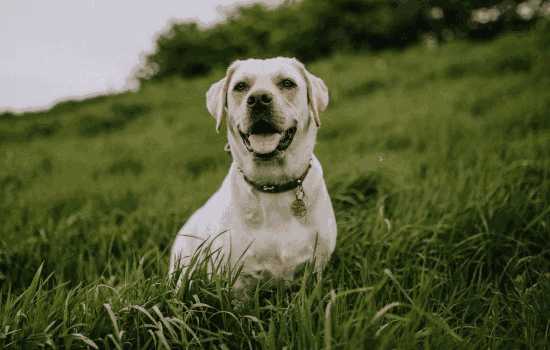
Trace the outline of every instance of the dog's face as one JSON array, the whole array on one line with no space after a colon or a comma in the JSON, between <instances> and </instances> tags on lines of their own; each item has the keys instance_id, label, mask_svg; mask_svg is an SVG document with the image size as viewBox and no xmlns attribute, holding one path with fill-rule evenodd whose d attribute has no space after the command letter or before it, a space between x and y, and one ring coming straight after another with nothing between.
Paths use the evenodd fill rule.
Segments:
<instances>
[{"instance_id":1,"label":"dog's face","mask_svg":"<svg viewBox=\"0 0 550 350\"><path fill-rule=\"evenodd\" d=\"M225 114L227 117L228 141L232 155L241 169L248 178L258 183L282 183L299 177L306 167L312 154L319 122L319 113L325 109L328 103L328 91L322 80L309 73L301 63L294 59L281 57L263 60L255 59L234 62L227 71L226 77L211 86L207 94L207 105L209 112L216 118L218 129Z\"/></svg>"}]
</instances>

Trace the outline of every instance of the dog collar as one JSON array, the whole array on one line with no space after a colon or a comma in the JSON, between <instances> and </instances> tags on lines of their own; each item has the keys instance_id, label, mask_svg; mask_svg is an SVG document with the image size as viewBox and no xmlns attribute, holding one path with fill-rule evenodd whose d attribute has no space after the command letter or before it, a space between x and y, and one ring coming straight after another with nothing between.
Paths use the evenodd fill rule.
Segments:
<instances>
[{"instance_id":1,"label":"dog collar","mask_svg":"<svg viewBox=\"0 0 550 350\"><path fill-rule=\"evenodd\" d=\"M302 184L309 171L311 167L311 162L310 162L304 173L298 178L289 182L281 184L273 184L269 185L269 184L264 185L258 184L249 179L241 172L245 181L250 185L257 190L261 192L270 193L280 193L292 190L302 186Z\"/></svg>"}]
</instances>

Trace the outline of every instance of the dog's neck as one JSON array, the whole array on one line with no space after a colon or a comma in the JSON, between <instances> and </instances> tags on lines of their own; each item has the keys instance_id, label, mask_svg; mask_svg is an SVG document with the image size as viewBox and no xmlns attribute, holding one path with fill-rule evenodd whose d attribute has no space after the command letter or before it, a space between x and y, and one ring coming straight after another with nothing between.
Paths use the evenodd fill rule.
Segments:
<instances>
[{"instance_id":1,"label":"dog's neck","mask_svg":"<svg viewBox=\"0 0 550 350\"><path fill-rule=\"evenodd\" d=\"M313 207L314 207L323 184L322 177L322 170L318 160L312 155L311 161L305 164L300 173L301 175L293 180L292 188L285 191L281 187L279 191L267 191L257 188L245 180L245 177L239 169L239 164L234 161L231 167L227 178L232 204L233 209L240 212L242 216L249 225L253 226L262 225L271 222L275 225L282 220L287 220L291 217L300 220L306 220ZM285 186L289 180L277 184L277 186ZM302 179L298 184L298 179Z\"/></svg>"},{"instance_id":2,"label":"dog's neck","mask_svg":"<svg viewBox=\"0 0 550 350\"><path fill-rule=\"evenodd\" d=\"M310 160L306 169L301 176L297 178L284 183L278 184L260 184L253 181L248 178L242 171L239 166L238 169L246 183L248 184L258 191L266 193L280 193L285 192L296 189L297 187L301 186L307 175L311 167L311 160Z\"/></svg>"},{"instance_id":3,"label":"dog's neck","mask_svg":"<svg viewBox=\"0 0 550 350\"><path fill-rule=\"evenodd\" d=\"M302 186L308 196L318 191L317 186L323 175L321 166L315 155L311 154L310 160L302 166L295 176L290 177L286 177L281 181L269 181L265 182L252 179L242 171L239 163L233 159L227 179L229 181L233 182L235 187L238 191L233 194L244 200L251 200L254 198L265 198L265 200L287 197L293 198L296 191ZM258 187L274 185L278 187L279 191L274 190L269 192ZM282 186L289 186L288 190L284 191Z\"/></svg>"}]
</instances>

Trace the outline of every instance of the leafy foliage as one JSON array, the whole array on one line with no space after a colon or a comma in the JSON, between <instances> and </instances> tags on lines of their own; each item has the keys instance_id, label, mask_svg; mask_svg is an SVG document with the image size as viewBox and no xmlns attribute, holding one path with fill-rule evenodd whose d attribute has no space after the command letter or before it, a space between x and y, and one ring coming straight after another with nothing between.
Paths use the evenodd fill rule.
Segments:
<instances>
[{"instance_id":1,"label":"leafy foliage","mask_svg":"<svg viewBox=\"0 0 550 350\"><path fill-rule=\"evenodd\" d=\"M225 21L204 29L194 22L174 23L157 38L155 51L145 58L143 66L138 70L137 77L142 81L163 79L170 76L192 76L203 75L214 69L224 67L237 58L250 57L293 56L307 62L342 51L375 50L386 48L401 48L417 41L426 35L440 41L450 37L465 36L476 38L488 38L507 30L517 30L527 28L541 15L546 1L497 0L471 1L437 0L423 1L417 0L305 0L294 2L286 2L274 9L258 4L239 7L228 13Z\"/></svg>"}]
</instances>

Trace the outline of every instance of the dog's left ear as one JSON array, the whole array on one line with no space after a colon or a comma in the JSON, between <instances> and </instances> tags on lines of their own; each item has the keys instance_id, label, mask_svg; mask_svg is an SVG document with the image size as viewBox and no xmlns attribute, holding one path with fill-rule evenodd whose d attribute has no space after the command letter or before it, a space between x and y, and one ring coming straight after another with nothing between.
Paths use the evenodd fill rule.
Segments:
<instances>
[{"instance_id":1,"label":"dog's left ear","mask_svg":"<svg viewBox=\"0 0 550 350\"><path fill-rule=\"evenodd\" d=\"M314 75L309 72L301 62L294 58L293 60L296 65L302 73L306 82L307 86L307 92L309 108L313 118L318 128L320 125L320 119L319 114L324 111L327 107L329 102L329 98L328 89L325 84L323 80Z\"/></svg>"},{"instance_id":2,"label":"dog's left ear","mask_svg":"<svg viewBox=\"0 0 550 350\"><path fill-rule=\"evenodd\" d=\"M206 94L206 105L209 112L216 120L216 130L218 133L224 116L227 105L227 93L229 82L234 71L236 67L238 60L229 67L224 78L215 83L211 85Z\"/></svg>"}]
</instances>

